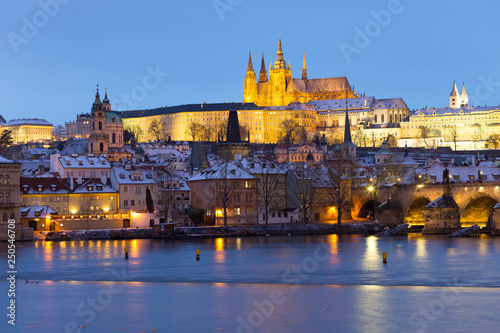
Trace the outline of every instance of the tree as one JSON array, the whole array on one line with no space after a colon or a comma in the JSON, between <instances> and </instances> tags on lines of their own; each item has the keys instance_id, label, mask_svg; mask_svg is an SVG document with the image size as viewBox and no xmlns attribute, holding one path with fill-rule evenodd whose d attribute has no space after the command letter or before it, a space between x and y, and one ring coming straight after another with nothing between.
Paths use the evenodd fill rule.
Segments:
<instances>
[{"instance_id":1,"label":"tree","mask_svg":"<svg viewBox=\"0 0 500 333\"><path fill-rule=\"evenodd\" d=\"M421 124L418 128L418 133L416 137L418 139L424 140L423 141L426 147L428 146L427 138L428 139L430 135L430 128L426 126L422 125Z\"/></svg>"},{"instance_id":2,"label":"tree","mask_svg":"<svg viewBox=\"0 0 500 333\"><path fill-rule=\"evenodd\" d=\"M132 125L124 129L126 130L134 135L137 140L137 142L140 142L140 138L143 136L144 132L142 128L137 123L136 125Z\"/></svg>"},{"instance_id":3,"label":"tree","mask_svg":"<svg viewBox=\"0 0 500 333\"><path fill-rule=\"evenodd\" d=\"M398 146L398 142L396 138L393 136L395 135L389 134L387 138L387 146L390 147L396 147Z\"/></svg>"},{"instance_id":4,"label":"tree","mask_svg":"<svg viewBox=\"0 0 500 333\"><path fill-rule=\"evenodd\" d=\"M303 223L307 223L310 209L311 209L315 195L316 195L317 188L313 186L313 182L317 175L317 171L314 167L312 168L307 168L303 163L299 163L296 170L292 172L290 181L287 178L287 183L293 183L295 194L292 199L294 200L297 205L302 216Z\"/></svg>"},{"instance_id":5,"label":"tree","mask_svg":"<svg viewBox=\"0 0 500 333\"><path fill-rule=\"evenodd\" d=\"M336 206L337 212L337 225L340 226L343 213L347 213L351 206L352 202L351 185L352 179L355 175L355 168L350 161L346 160L341 156L338 157L328 169L328 177L332 187L330 194L333 202Z\"/></svg>"},{"instance_id":6,"label":"tree","mask_svg":"<svg viewBox=\"0 0 500 333\"><path fill-rule=\"evenodd\" d=\"M133 136L133 133L126 129L124 129L123 133L123 137L124 143L129 143Z\"/></svg>"},{"instance_id":7,"label":"tree","mask_svg":"<svg viewBox=\"0 0 500 333\"><path fill-rule=\"evenodd\" d=\"M305 130L304 128L300 126L298 122L292 119L286 119L279 123L278 128L280 135L279 142L287 144L296 143L300 142L303 138ZM307 132L306 135L307 138Z\"/></svg>"},{"instance_id":8,"label":"tree","mask_svg":"<svg viewBox=\"0 0 500 333\"><path fill-rule=\"evenodd\" d=\"M163 136L163 123L161 120L155 119L151 122L151 123L149 127L148 132L151 133L157 142L161 141L161 140Z\"/></svg>"},{"instance_id":9,"label":"tree","mask_svg":"<svg viewBox=\"0 0 500 333\"><path fill-rule=\"evenodd\" d=\"M489 148L494 147L496 150L500 144L500 134L491 134L488 139L488 146Z\"/></svg>"},{"instance_id":10,"label":"tree","mask_svg":"<svg viewBox=\"0 0 500 333\"><path fill-rule=\"evenodd\" d=\"M247 141L249 134L250 130L248 125L240 125L240 132L241 140L243 141Z\"/></svg>"},{"instance_id":11,"label":"tree","mask_svg":"<svg viewBox=\"0 0 500 333\"><path fill-rule=\"evenodd\" d=\"M149 213L154 213L155 207L154 209L154 204L149 186L147 186L146 189L146 199L145 199L148 212Z\"/></svg>"},{"instance_id":12,"label":"tree","mask_svg":"<svg viewBox=\"0 0 500 333\"><path fill-rule=\"evenodd\" d=\"M9 146L13 143L13 139L12 132L11 130L3 130L0 136L0 146L5 147L5 148Z\"/></svg>"},{"instance_id":13,"label":"tree","mask_svg":"<svg viewBox=\"0 0 500 333\"><path fill-rule=\"evenodd\" d=\"M196 139L201 137L203 132L203 126L202 124L198 122L193 121L188 124L188 125L186 134L191 137L192 137L192 141L196 141Z\"/></svg>"},{"instance_id":14,"label":"tree","mask_svg":"<svg viewBox=\"0 0 500 333\"><path fill-rule=\"evenodd\" d=\"M357 126L356 130L354 134L354 139L358 146L361 147L366 147L367 136L364 130L363 126Z\"/></svg>"},{"instance_id":15,"label":"tree","mask_svg":"<svg viewBox=\"0 0 500 333\"><path fill-rule=\"evenodd\" d=\"M278 194L280 190L285 188L285 184L286 164L281 164L270 161L260 161L254 171L247 170L259 178L258 183L259 206L263 207L264 211L264 215L265 225L268 225L269 213L271 207L273 203L277 206L280 201L284 203L283 197L279 197Z\"/></svg>"},{"instance_id":16,"label":"tree","mask_svg":"<svg viewBox=\"0 0 500 333\"><path fill-rule=\"evenodd\" d=\"M458 133L456 124L451 126L450 125L447 129L448 134L451 140L454 144L455 152L457 149L457 143Z\"/></svg>"},{"instance_id":17,"label":"tree","mask_svg":"<svg viewBox=\"0 0 500 333\"><path fill-rule=\"evenodd\" d=\"M232 170L235 166L226 160L221 160L221 161L208 170L207 169L208 189L215 200L215 212L220 209L223 216L223 222L225 227L227 227L228 213L234 208L233 195L238 185L237 181L232 176Z\"/></svg>"},{"instance_id":18,"label":"tree","mask_svg":"<svg viewBox=\"0 0 500 333\"><path fill-rule=\"evenodd\" d=\"M376 143L376 134L374 130L371 130L369 134L370 140L372 143L372 147L375 147Z\"/></svg>"}]
</instances>

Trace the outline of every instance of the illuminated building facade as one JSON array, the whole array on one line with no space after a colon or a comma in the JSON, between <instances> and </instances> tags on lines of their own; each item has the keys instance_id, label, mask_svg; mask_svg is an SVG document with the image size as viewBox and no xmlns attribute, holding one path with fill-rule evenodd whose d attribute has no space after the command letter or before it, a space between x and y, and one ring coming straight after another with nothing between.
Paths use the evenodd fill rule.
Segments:
<instances>
[{"instance_id":1,"label":"illuminated building facade","mask_svg":"<svg viewBox=\"0 0 500 333\"><path fill-rule=\"evenodd\" d=\"M13 142L16 143L41 142L46 141L51 141L53 138L53 130L54 126L46 120L34 118L35 119L21 119L11 120L1 125L1 131L10 130L12 133Z\"/></svg>"},{"instance_id":2,"label":"illuminated building facade","mask_svg":"<svg viewBox=\"0 0 500 333\"><path fill-rule=\"evenodd\" d=\"M313 79L308 79L305 55L303 60L302 79L292 78L291 71L291 67L284 59L281 38L279 40L276 60L269 68L269 78L266 70L264 56L262 56L262 62L258 81L253 68L252 59L250 53L244 88L244 103L254 103L260 106L282 106L297 102L303 103L307 103L312 100L319 100L356 97L354 90L350 85L346 77L340 77Z\"/></svg>"}]
</instances>

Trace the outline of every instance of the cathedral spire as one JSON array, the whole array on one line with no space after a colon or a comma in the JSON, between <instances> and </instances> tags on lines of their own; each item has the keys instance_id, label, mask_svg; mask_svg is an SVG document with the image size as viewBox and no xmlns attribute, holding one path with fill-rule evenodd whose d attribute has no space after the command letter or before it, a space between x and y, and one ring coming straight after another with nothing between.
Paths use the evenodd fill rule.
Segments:
<instances>
[{"instance_id":1,"label":"cathedral spire","mask_svg":"<svg viewBox=\"0 0 500 333\"><path fill-rule=\"evenodd\" d=\"M251 71L254 72L253 66L252 63L251 51L249 51L249 58L247 72Z\"/></svg>"},{"instance_id":2,"label":"cathedral spire","mask_svg":"<svg viewBox=\"0 0 500 333\"><path fill-rule=\"evenodd\" d=\"M262 54L262 59L261 68L260 72L259 83L262 83L267 82L268 78L267 77L267 72L265 67L264 54Z\"/></svg>"},{"instance_id":3,"label":"cathedral spire","mask_svg":"<svg viewBox=\"0 0 500 333\"><path fill-rule=\"evenodd\" d=\"M110 104L110 102L107 95L107 87L105 87L105 98L103 100L103 104L108 105Z\"/></svg>"},{"instance_id":4,"label":"cathedral spire","mask_svg":"<svg viewBox=\"0 0 500 333\"><path fill-rule=\"evenodd\" d=\"M282 46L281 37L280 35L279 39L277 55L277 59L274 66L276 70L277 69L286 69L286 63L284 60Z\"/></svg>"},{"instance_id":5,"label":"cathedral spire","mask_svg":"<svg viewBox=\"0 0 500 333\"><path fill-rule=\"evenodd\" d=\"M344 144L351 143L352 143L351 133L350 129L350 125L348 111L348 105L347 92L347 88L346 90L346 111L345 109L346 115L345 121L344 140Z\"/></svg>"},{"instance_id":6,"label":"cathedral spire","mask_svg":"<svg viewBox=\"0 0 500 333\"><path fill-rule=\"evenodd\" d=\"M303 61L302 76L302 80L307 81L307 73L306 62L305 53L304 51Z\"/></svg>"},{"instance_id":7,"label":"cathedral spire","mask_svg":"<svg viewBox=\"0 0 500 333\"><path fill-rule=\"evenodd\" d=\"M450 96L458 96L458 90L455 82L454 80L453 88L452 89L452 93L451 91Z\"/></svg>"}]
</instances>

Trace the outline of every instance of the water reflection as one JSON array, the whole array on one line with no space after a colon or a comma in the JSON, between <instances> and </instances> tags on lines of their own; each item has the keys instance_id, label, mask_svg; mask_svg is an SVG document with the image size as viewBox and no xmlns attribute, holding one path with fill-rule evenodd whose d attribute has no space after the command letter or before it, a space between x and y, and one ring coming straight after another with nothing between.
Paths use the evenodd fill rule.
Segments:
<instances>
[{"instance_id":1,"label":"water reflection","mask_svg":"<svg viewBox=\"0 0 500 333\"><path fill-rule=\"evenodd\" d=\"M216 238L215 241L215 254L214 258L215 262L219 264L223 264L224 263L226 258L226 254L224 250L225 240L224 238Z\"/></svg>"},{"instance_id":2,"label":"water reflection","mask_svg":"<svg viewBox=\"0 0 500 333\"><path fill-rule=\"evenodd\" d=\"M362 268L365 270L374 270L378 268L381 260L380 255L378 249L378 238L375 236L369 236L366 240L366 246L364 255L362 261Z\"/></svg>"}]
</instances>

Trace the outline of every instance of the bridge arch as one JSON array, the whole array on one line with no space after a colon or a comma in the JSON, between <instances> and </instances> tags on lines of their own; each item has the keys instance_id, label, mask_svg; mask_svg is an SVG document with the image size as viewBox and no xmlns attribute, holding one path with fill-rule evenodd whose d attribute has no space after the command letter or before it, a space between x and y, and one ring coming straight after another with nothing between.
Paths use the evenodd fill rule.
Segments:
<instances>
[{"instance_id":1,"label":"bridge arch","mask_svg":"<svg viewBox=\"0 0 500 333\"><path fill-rule=\"evenodd\" d=\"M482 227L490 226L490 219L493 209L497 202L498 201L485 194L477 194L469 199L465 206L461 207L460 212L460 225L463 227L468 227L472 225L477 224Z\"/></svg>"},{"instance_id":2,"label":"bridge arch","mask_svg":"<svg viewBox=\"0 0 500 333\"><path fill-rule=\"evenodd\" d=\"M373 213L375 201L374 199L370 199L363 204L358 212L357 217L360 218L367 218L371 212L372 215ZM377 201L376 206L380 205L380 201L379 203L377 199Z\"/></svg>"},{"instance_id":3,"label":"bridge arch","mask_svg":"<svg viewBox=\"0 0 500 333\"><path fill-rule=\"evenodd\" d=\"M424 196L419 196L413 198L408 206L405 213L404 222L413 225L424 225L425 221L424 210L425 206L431 202L430 199Z\"/></svg>"}]
</instances>

